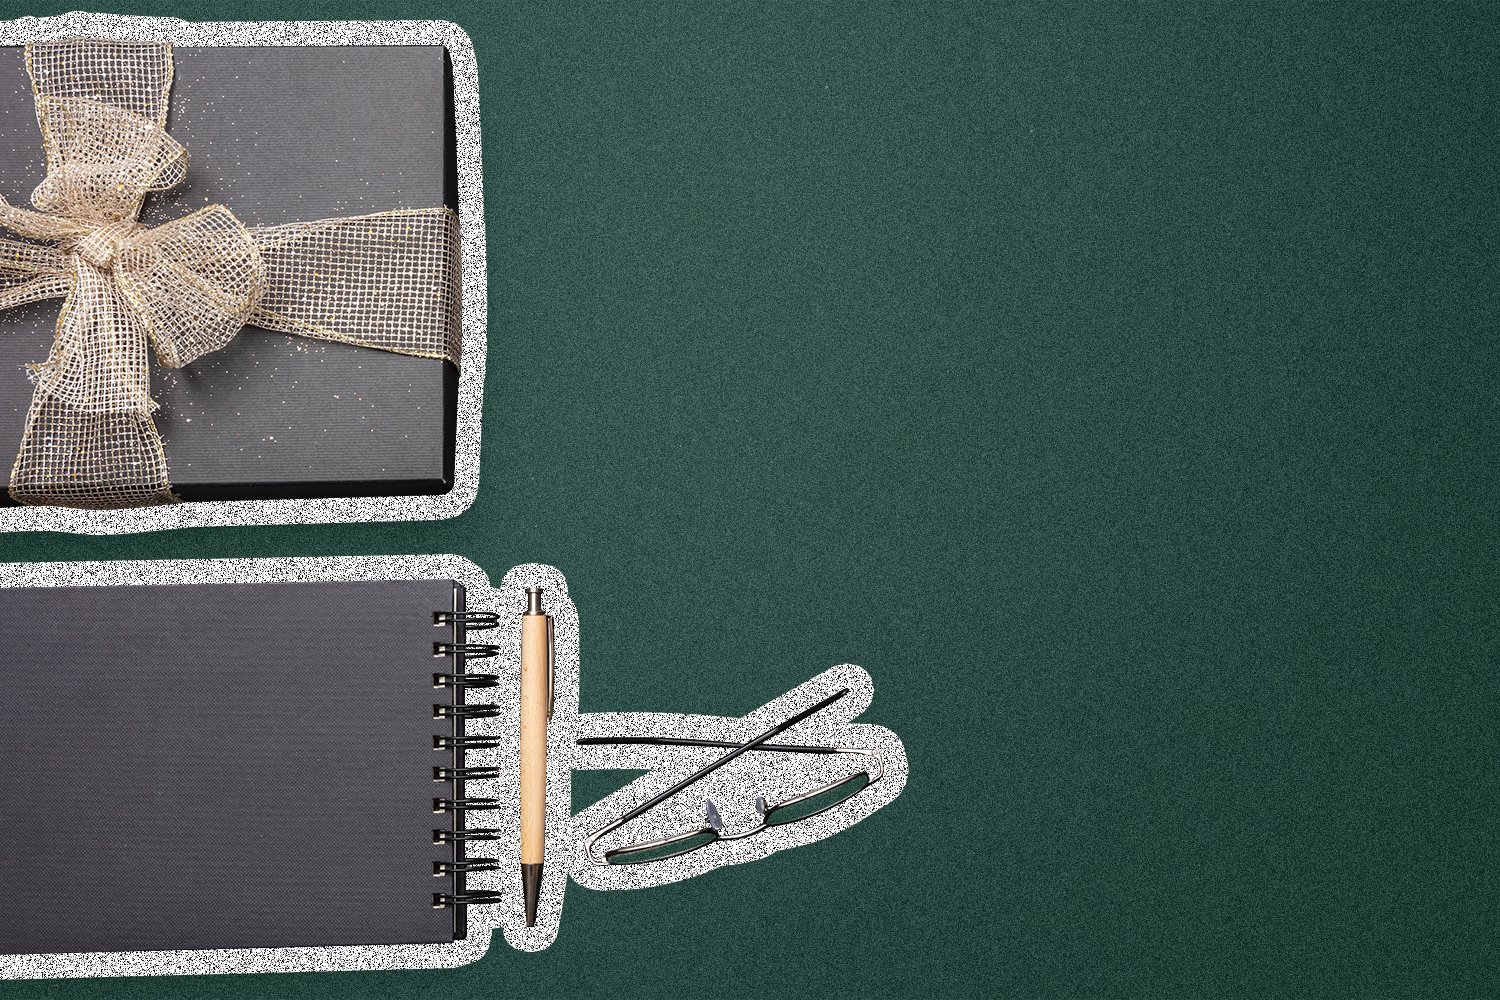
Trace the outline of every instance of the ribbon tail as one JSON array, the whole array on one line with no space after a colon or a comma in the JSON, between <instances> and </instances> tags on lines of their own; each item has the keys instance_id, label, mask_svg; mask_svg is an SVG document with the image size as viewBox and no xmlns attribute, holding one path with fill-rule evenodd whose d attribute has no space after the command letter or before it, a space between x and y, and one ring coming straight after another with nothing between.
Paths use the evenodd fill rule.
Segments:
<instances>
[{"instance_id":1,"label":"ribbon tail","mask_svg":"<svg viewBox=\"0 0 1500 1000\"><path fill-rule=\"evenodd\" d=\"M0 277L0 310L51 299L64 297L70 292L70 283L66 275L44 275L16 284L5 285Z\"/></svg>"},{"instance_id":2,"label":"ribbon tail","mask_svg":"<svg viewBox=\"0 0 1500 1000\"><path fill-rule=\"evenodd\" d=\"M399 211L249 230L265 265L267 289L247 323L265 329L424 357L445 358L458 366L461 354L461 299L458 216L446 209Z\"/></svg>"},{"instance_id":3,"label":"ribbon tail","mask_svg":"<svg viewBox=\"0 0 1500 1000\"><path fill-rule=\"evenodd\" d=\"M88 226L65 216L51 215L13 206L0 196L0 223L19 234L33 239L58 240L85 235L90 231ZM25 244L6 243L12 246Z\"/></svg>"},{"instance_id":4,"label":"ribbon tail","mask_svg":"<svg viewBox=\"0 0 1500 1000\"><path fill-rule=\"evenodd\" d=\"M107 413L79 410L53 397L43 388L38 386L28 413L25 430L7 491L17 503L92 509L113 509L169 504L181 502L171 491L161 439L150 416L130 413Z\"/></svg>"},{"instance_id":5,"label":"ribbon tail","mask_svg":"<svg viewBox=\"0 0 1500 1000\"><path fill-rule=\"evenodd\" d=\"M19 452L11 474L9 493L19 504L101 509L143 506L179 502L171 492L162 441L149 413L147 338L135 316L108 276L76 258L71 258L73 291L63 306L52 351L40 371Z\"/></svg>"}]
</instances>

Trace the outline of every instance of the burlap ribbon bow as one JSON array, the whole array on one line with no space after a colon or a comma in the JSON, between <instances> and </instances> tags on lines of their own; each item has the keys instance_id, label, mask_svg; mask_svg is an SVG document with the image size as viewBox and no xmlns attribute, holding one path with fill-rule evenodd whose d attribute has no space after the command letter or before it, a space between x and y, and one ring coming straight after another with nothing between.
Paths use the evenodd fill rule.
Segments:
<instances>
[{"instance_id":1,"label":"burlap ribbon bow","mask_svg":"<svg viewBox=\"0 0 1500 1000\"><path fill-rule=\"evenodd\" d=\"M164 130L174 63L167 44L73 39L27 44L25 53L47 160L47 177L31 194L35 212L0 201L0 224L39 243L0 239L0 309L66 295L50 355L36 370L36 387L8 491L20 503L111 509L173 502L161 439L150 415L148 341L164 366L176 368L224 346L245 325L420 356L460 360L458 220L448 209L414 210L272 227L246 228L223 206L213 206L151 229L135 221L147 192L167 190L185 178L188 152Z\"/></svg>"}]
</instances>

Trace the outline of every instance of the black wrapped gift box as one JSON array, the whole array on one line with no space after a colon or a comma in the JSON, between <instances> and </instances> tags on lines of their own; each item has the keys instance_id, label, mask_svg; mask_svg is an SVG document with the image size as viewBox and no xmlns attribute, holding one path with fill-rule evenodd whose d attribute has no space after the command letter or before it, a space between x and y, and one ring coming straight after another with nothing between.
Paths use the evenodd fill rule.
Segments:
<instances>
[{"instance_id":1,"label":"black wrapped gift box","mask_svg":"<svg viewBox=\"0 0 1500 1000\"><path fill-rule=\"evenodd\" d=\"M215 203L225 205L247 226L284 224L392 210L458 206L451 70L442 46L175 48L168 132L189 151L188 179L170 191L149 195L139 221L153 226ZM152 360L151 388L173 488L185 501L434 494L446 492L453 484L458 375L451 363L245 327L228 346L181 369L163 369ZM0 47L0 192L14 205L30 207L30 192L45 177L45 157L21 47ZM46 360L61 299L0 311L0 450L15 454L33 391L23 366Z\"/></svg>"}]
</instances>

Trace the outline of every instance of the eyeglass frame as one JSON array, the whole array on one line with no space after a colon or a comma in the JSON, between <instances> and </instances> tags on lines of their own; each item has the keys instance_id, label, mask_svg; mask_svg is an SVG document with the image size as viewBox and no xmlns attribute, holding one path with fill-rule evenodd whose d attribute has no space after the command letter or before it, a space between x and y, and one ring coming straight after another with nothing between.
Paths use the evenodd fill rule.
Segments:
<instances>
[{"instance_id":1,"label":"eyeglass frame","mask_svg":"<svg viewBox=\"0 0 1500 1000\"><path fill-rule=\"evenodd\" d=\"M821 809L791 821L788 825L820 815L848 801L882 779L884 771L884 759L874 751L856 748L772 744L765 741L832 704L850 692L846 687L746 743L659 737L604 737L579 739L578 745L638 745L732 747L730 752L588 836L584 842L585 856L591 863L607 867L623 867L610 863L609 858L625 851L646 851L684 841L709 833L715 836L690 848L635 863L648 864L688 854L718 842L744 839L770 828L770 816L775 812L825 793L854 779L856 774L824 785L774 806L768 805L764 796L757 796L756 807L762 819L759 824L743 832L726 834L712 800L705 800L706 826L687 832L606 852L602 861L594 854L594 847L600 839L680 792L749 750L817 754L851 754L873 758L876 764L873 775L869 769L863 772L869 779L861 788Z\"/></svg>"}]
</instances>

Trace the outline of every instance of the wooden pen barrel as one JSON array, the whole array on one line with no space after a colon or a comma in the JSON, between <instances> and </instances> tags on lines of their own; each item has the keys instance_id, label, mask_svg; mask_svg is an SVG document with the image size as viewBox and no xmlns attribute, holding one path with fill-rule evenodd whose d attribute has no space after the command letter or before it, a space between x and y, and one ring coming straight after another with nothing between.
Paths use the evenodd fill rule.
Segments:
<instances>
[{"instance_id":1,"label":"wooden pen barrel","mask_svg":"<svg viewBox=\"0 0 1500 1000\"><path fill-rule=\"evenodd\" d=\"M524 864L542 864L545 832L546 790L546 747L549 700L548 671L548 618L544 615L527 615L522 617L522 659L519 750L520 776L520 862Z\"/></svg>"}]
</instances>

